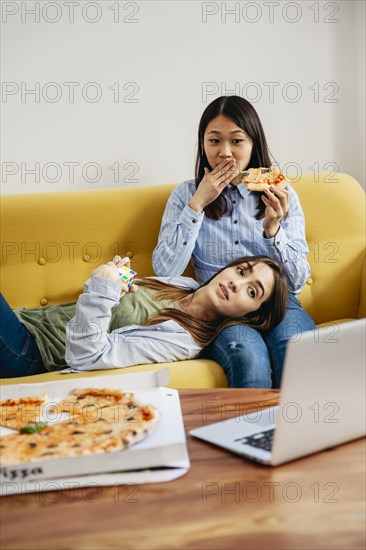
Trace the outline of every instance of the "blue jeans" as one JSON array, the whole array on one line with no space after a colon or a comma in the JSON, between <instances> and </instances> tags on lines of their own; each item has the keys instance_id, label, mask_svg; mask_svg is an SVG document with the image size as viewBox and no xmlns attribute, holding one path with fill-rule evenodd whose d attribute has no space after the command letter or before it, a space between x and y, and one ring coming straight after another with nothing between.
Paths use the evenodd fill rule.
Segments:
<instances>
[{"instance_id":1,"label":"blue jeans","mask_svg":"<svg viewBox=\"0 0 366 550\"><path fill-rule=\"evenodd\" d=\"M216 361L223 367L228 381L229 387L262 388L280 387L287 342L298 338L301 333L315 329L316 325L308 314L302 307L295 295L290 294L287 311L284 320L268 332L260 332L250 327L239 325L235 325L223 330L210 347L205 350L203 355Z\"/></svg>"},{"instance_id":2,"label":"blue jeans","mask_svg":"<svg viewBox=\"0 0 366 550\"><path fill-rule=\"evenodd\" d=\"M43 364L41 356L34 338L25 326L18 319L0 292L0 377L5 378L18 377L47 372Z\"/></svg>"}]
</instances>

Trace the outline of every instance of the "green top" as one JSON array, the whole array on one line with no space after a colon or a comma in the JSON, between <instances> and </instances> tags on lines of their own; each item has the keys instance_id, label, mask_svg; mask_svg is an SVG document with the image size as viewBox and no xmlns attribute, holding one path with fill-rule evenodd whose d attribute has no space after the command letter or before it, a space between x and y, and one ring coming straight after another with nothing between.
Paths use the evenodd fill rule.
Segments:
<instances>
[{"instance_id":1,"label":"green top","mask_svg":"<svg viewBox=\"0 0 366 550\"><path fill-rule=\"evenodd\" d=\"M67 367L65 356L66 324L75 316L76 302L50 306L46 308L19 308L13 311L34 337L41 355L46 370L55 370ZM177 302L173 300L153 300L153 294L157 291L140 286L137 292L126 294L117 306L112 309L108 332L125 326L142 325L151 316L164 308L178 308Z\"/></svg>"}]
</instances>

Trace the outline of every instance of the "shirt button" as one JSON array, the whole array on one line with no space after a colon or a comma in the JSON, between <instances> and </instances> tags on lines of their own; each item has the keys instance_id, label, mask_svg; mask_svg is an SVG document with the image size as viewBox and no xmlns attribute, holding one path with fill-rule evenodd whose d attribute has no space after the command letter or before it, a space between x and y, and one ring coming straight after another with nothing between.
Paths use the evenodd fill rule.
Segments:
<instances>
[{"instance_id":1,"label":"shirt button","mask_svg":"<svg viewBox=\"0 0 366 550\"><path fill-rule=\"evenodd\" d=\"M192 219L192 223L196 223L198 221L196 219Z\"/></svg>"},{"instance_id":2,"label":"shirt button","mask_svg":"<svg viewBox=\"0 0 366 550\"><path fill-rule=\"evenodd\" d=\"M312 285L313 283L313 279L312 278L308 278L308 280L306 282L307 285Z\"/></svg>"},{"instance_id":3,"label":"shirt button","mask_svg":"<svg viewBox=\"0 0 366 550\"><path fill-rule=\"evenodd\" d=\"M185 241L184 240L183 245L187 245L187 242Z\"/></svg>"},{"instance_id":4,"label":"shirt button","mask_svg":"<svg viewBox=\"0 0 366 550\"><path fill-rule=\"evenodd\" d=\"M239 244L239 241L236 240L234 243L235 245Z\"/></svg>"},{"instance_id":5,"label":"shirt button","mask_svg":"<svg viewBox=\"0 0 366 550\"><path fill-rule=\"evenodd\" d=\"M38 261L39 266L40 265L44 265L46 264L46 260L44 258L40 258Z\"/></svg>"},{"instance_id":6,"label":"shirt button","mask_svg":"<svg viewBox=\"0 0 366 550\"><path fill-rule=\"evenodd\" d=\"M40 301L40 303L43 307L44 306L48 304L48 300L46 298L42 298Z\"/></svg>"},{"instance_id":7,"label":"shirt button","mask_svg":"<svg viewBox=\"0 0 366 550\"><path fill-rule=\"evenodd\" d=\"M233 223L236 224L237 224L238 220L234 220Z\"/></svg>"},{"instance_id":8,"label":"shirt button","mask_svg":"<svg viewBox=\"0 0 366 550\"><path fill-rule=\"evenodd\" d=\"M238 201L234 200L233 199L232 204L236 204L236 202Z\"/></svg>"},{"instance_id":9,"label":"shirt button","mask_svg":"<svg viewBox=\"0 0 366 550\"><path fill-rule=\"evenodd\" d=\"M278 242L277 240L276 245L279 246L280 244L279 240Z\"/></svg>"}]
</instances>

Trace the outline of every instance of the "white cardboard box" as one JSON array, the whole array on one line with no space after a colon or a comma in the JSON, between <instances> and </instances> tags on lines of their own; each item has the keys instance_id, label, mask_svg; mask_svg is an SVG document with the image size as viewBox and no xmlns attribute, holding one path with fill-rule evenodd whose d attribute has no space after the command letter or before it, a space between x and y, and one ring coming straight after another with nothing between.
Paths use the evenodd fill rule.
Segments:
<instances>
[{"instance_id":1,"label":"white cardboard box","mask_svg":"<svg viewBox=\"0 0 366 550\"><path fill-rule=\"evenodd\" d=\"M138 402L155 405L161 413L160 423L154 431L144 440L125 450L77 457L51 459L42 461L17 464L0 468L1 495L7 495L28 492L64 489L72 487L85 487L93 485L116 485L122 483L143 483L169 481L185 474L190 466L178 391L161 386L168 383L169 377L168 368L156 371L91 378L83 378L34 384L18 384L1 387L1 400L36 395L44 392L48 393L48 402L59 402L75 388L97 387L119 389L125 391L133 391ZM0 436L14 431L0 426ZM60 421L61 417L54 419Z\"/></svg>"}]
</instances>

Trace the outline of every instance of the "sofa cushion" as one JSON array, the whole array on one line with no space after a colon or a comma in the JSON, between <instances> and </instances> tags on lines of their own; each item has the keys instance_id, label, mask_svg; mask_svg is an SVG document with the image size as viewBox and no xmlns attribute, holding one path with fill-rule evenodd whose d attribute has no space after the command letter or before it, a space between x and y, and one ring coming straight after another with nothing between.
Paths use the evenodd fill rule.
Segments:
<instances>
[{"instance_id":1,"label":"sofa cushion","mask_svg":"<svg viewBox=\"0 0 366 550\"><path fill-rule=\"evenodd\" d=\"M2 385L17 384L28 384L74 378L103 376L157 370L168 367L170 374L170 383L167 387L178 388L205 388L227 387L227 381L223 369L214 361L206 359L198 359L194 360L181 361L174 363L165 363L145 365L141 365L119 369L102 370L94 371L63 374L57 371L36 375L24 377L4 379L0 380Z\"/></svg>"}]
</instances>

